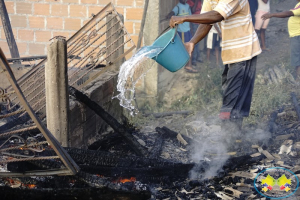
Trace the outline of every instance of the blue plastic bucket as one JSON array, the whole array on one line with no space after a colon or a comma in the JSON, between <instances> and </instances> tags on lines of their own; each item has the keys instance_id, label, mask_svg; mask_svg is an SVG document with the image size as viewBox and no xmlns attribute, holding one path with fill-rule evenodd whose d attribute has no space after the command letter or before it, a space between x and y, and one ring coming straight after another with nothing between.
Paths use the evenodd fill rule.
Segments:
<instances>
[{"instance_id":1,"label":"blue plastic bucket","mask_svg":"<svg viewBox=\"0 0 300 200\"><path fill-rule=\"evenodd\" d=\"M152 58L153 59L162 66L168 70L172 72L176 72L177 71L186 65L190 58L190 57L181 39L177 33L177 28L173 28L168 31L155 40L152 46L158 47L162 47L163 49L158 55Z\"/></svg>"}]
</instances>

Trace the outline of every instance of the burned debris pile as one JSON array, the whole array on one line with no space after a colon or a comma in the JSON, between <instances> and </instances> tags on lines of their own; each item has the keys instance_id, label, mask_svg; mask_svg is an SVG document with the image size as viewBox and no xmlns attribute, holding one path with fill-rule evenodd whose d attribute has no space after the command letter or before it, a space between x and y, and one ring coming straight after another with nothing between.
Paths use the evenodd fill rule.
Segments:
<instances>
[{"instance_id":1,"label":"burned debris pile","mask_svg":"<svg viewBox=\"0 0 300 200\"><path fill-rule=\"evenodd\" d=\"M98 114L112 127L112 131L91 144L88 149L65 148L65 150L80 168L80 172L73 176L60 176L5 178L0 179L0 192L8 197L13 198L17 195L21 195L23 199L27 198L36 199L46 195L48 199L69 199L85 197L92 199L109 199L113 198L134 199L253 199L262 197L254 187L254 181L258 174L268 168L275 167L282 167L292 171L297 175L300 174L300 156L299 120L294 103L298 102L296 96L293 96L293 104L287 105L271 114L269 126L270 137L266 140L255 143L253 138L245 138L232 142L238 146L232 149L237 152L222 152L221 156L226 154L229 158L210 176L205 176L214 166L215 160L219 158L213 152L206 152L202 160L194 161L190 159L194 146L203 145L200 139L190 135L179 134L166 126L157 127L150 133L145 133L121 124L107 113L98 105L96 110L102 110ZM45 160L36 160L10 163L1 165L1 170L18 173L22 173L27 170L47 170L63 168L63 163L56 159L49 159ZM50 147L41 152L44 156L51 156L56 155ZM260 129L255 130L247 126L245 135L253 133L262 134ZM38 139L39 133L35 130L24 133ZM76 95L71 90L71 94L78 97L78 91L74 90ZM143 149L143 153L136 153L137 149ZM290 198L297 198L299 191ZM88 101L81 101L87 104L94 105ZM260 189L259 183L255 186ZM133 148L132 144L138 146ZM212 145L216 145L212 140Z\"/></svg>"}]
</instances>

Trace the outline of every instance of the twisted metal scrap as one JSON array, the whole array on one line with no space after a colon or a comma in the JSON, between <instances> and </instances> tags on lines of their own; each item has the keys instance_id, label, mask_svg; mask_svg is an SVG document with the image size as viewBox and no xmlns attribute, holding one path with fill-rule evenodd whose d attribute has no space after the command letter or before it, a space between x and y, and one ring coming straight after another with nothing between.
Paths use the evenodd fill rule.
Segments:
<instances>
[{"instance_id":1,"label":"twisted metal scrap","mask_svg":"<svg viewBox=\"0 0 300 200\"><path fill-rule=\"evenodd\" d=\"M0 104L2 104L6 106L10 104L11 103L8 93L6 93L4 89L0 87Z\"/></svg>"}]
</instances>

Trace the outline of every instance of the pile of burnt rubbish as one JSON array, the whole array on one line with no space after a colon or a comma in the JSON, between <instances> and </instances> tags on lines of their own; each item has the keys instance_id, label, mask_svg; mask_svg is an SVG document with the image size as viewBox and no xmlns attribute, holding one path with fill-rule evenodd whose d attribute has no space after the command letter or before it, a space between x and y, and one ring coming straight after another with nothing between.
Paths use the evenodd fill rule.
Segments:
<instances>
[{"instance_id":1,"label":"pile of burnt rubbish","mask_svg":"<svg viewBox=\"0 0 300 200\"><path fill-rule=\"evenodd\" d=\"M258 199L262 197L255 188L260 189L260 185L255 185L254 180L259 173L271 167L282 167L292 171L298 176L300 172L300 140L299 136L300 126L298 113L293 105L288 105L270 114L267 130L262 130L252 127L245 127L246 135L252 132L257 135L268 132L270 137L262 141L258 139L243 137L234 141L235 146L228 152L221 152L219 156L212 152L205 152L203 159L195 161L190 158L194 150L192 146L202 146L201 139L190 135L181 134L165 126L153 128L152 132L142 132L134 128L122 125L108 115L104 116L113 129L98 139L86 149L70 148L65 148L68 153L79 166L81 170L74 176L60 176L5 178L0 178L0 194L7 199L60 199L242 199ZM0 166L0 170L5 170L13 172L22 172L29 169L42 170L62 167L62 162L54 160L46 160L10 163ZM221 166L216 167L215 162L222 156L227 158ZM50 148L41 153L49 155L55 154ZM205 176L212 168L216 168L215 173L210 176ZM299 198L299 190L290 198ZM219 145L215 141L211 141L211 145ZM136 153L139 148L143 152ZM192 172L198 175L192 177ZM32 132L35 136L39 133Z\"/></svg>"}]
</instances>

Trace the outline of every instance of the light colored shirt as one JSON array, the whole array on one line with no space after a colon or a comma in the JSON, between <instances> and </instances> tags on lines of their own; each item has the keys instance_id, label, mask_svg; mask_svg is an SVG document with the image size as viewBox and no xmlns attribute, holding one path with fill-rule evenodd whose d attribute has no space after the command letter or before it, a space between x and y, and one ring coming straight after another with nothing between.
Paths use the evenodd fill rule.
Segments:
<instances>
[{"instance_id":1,"label":"light colored shirt","mask_svg":"<svg viewBox=\"0 0 300 200\"><path fill-rule=\"evenodd\" d=\"M300 3L298 3L293 10L292 8L291 10L294 14L294 16L290 17L288 21L288 28L290 37L300 36Z\"/></svg>"},{"instance_id":2,"label":"light colored shirt","mask_svg":"<svg viewBox=\"0 0 300 200\"><path fill-rule=\"evenodd\" d=\"M222 50L222 59L225 64L229 64L249 60L254 57L260 54L261 50L257 35L253 27L249 4L247 0L204 0L201 13L208 12L214 10L221 14L225 19L221 22L222 40L221 44Z\"/></svg>"},{"instance_id":3,"label":"light colored shirt","mask_svg":"<svg viewBox=\"0 0 300 200\"><path fill-rule=\"evenodd\" d=\"M270 12L270 0L267 1L269 2L265 3L263 1L263 0L258 0L258 11Z\"/></svg>"},{"instance_id":4,"label":"light colored shirt","mask_svg":"<svg viewBox=\"0 0 300 200\"><path fill-rule=\"evenodd\" d=\"M172 11L174 12L176 16L185 16L192 15L191 10L189 4L184 4L178 3L173 9ZM185 22L183 23L178 25L178 31L181 32L186 32L190 31L190 24L189 22Z\"/></svg>"}]
</instances>

